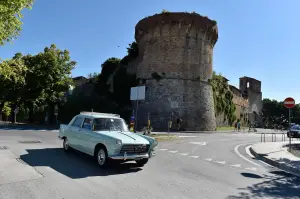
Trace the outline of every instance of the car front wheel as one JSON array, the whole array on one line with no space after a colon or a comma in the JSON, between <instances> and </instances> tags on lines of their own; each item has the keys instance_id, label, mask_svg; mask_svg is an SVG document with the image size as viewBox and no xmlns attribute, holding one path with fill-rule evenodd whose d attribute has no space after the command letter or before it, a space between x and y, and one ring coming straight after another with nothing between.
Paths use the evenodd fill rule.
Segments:
<instances>
[{"instance_id":1,"label":"car front wheel","mask_svg":"<svg viewBox=\"0 0 300 199\"><path fill-rule=\"evenodd\" d=\"M69 144L68 139L66 138L64 138L63 144L63 148L65 152L68 152L70 147Z\"/></svg>"},{"instance_id":2,"label":"car front wheel","mask_svg":"<svg viewBox=\"0 0 300 199\"><path fill-rule=\"evenodd\" d=\"M106 167L108 163L108 160L107 153L104 147L99 147L97 150L95 156L96 154L96 159L99 166L102 167Z\"/></svg>"},{"instance_id":3,"label":"car front wheel","mask_svg":"<svg viewBox=\"0 0 300 199\"><path fill-rule=\"evenodd\" d=\"M137 160L136 161L136 162L139 167L143 167L148 161L148 158L143 158L145 159Z\"/></svg>"}]
</instances>

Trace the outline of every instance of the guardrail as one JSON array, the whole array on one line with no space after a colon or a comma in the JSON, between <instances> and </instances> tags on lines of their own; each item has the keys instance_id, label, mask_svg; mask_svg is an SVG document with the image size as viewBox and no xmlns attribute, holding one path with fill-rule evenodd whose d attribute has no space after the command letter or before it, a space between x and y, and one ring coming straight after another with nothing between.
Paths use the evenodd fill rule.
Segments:
<instances>
[{"instance_id":1,"label":"guardrail","mask_svg":"<svg viewBox=\"0 0 300 199\"><path fill-rule=\"evenodd\" d=\"M286 141L286 133L261 133L261 142L266 142L266 135L271 135L272 139L271 140L272 142L276 142L277 140L277 135L281 135L281 141L284 142ZM291 138L291 141L296 140L298 140L299 142L300 139L298 138Z\"/></svg>"}]
</instances>

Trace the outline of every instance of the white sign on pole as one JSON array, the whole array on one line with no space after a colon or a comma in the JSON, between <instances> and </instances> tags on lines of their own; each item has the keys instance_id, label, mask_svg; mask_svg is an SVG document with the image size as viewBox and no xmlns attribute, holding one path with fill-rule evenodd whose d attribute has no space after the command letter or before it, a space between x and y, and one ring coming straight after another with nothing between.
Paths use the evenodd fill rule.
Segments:
<instances>
[{"instance_id":1,"label":"white sign on pole","mask_svg":"<svg viewBox=\"0 0 300 199\"><path fill-rule=\"evenodd\" d=\"M136 100L145 100L145 86L139 86L137 87L131 87L130 99L131 101Z\"/></svg>"}]
</instances>

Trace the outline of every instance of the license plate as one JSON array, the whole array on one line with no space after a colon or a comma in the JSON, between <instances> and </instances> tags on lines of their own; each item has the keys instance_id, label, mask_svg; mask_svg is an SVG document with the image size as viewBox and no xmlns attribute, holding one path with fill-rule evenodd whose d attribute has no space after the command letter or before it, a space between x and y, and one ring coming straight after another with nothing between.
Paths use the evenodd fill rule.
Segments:
<instances>
[{"instance_id":1,"label":"license plate","mask_svg":"<svg viewBox=\"0 0 300 199\"><path fill-rule=\"evenodd\" d=\"M142 157L139 157L135 158L135 160L139 160L144 159Z\"/></svg>"}]
</instances>

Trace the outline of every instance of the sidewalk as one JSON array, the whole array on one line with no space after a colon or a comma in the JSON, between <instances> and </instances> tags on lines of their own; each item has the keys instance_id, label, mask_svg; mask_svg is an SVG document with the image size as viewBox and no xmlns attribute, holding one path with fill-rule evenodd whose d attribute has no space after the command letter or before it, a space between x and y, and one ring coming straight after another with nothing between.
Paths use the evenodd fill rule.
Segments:
<instances>
[{"instance_id":1,"label":"sidewalk","mask_svg":"<svg viewBox=\"0 0 300 199\"><path fill-rule=\"evenodd\" d=\"M265 143L261 143L255 144L251 146L250 151L256 158L261 160L273 166L286 171L299 177L300 177L300 158L295 156L288 152L288 142L267 142ZM292 144L300 144L300 142L298 141L293 141Z\"/></svg>"}]
</instances>

